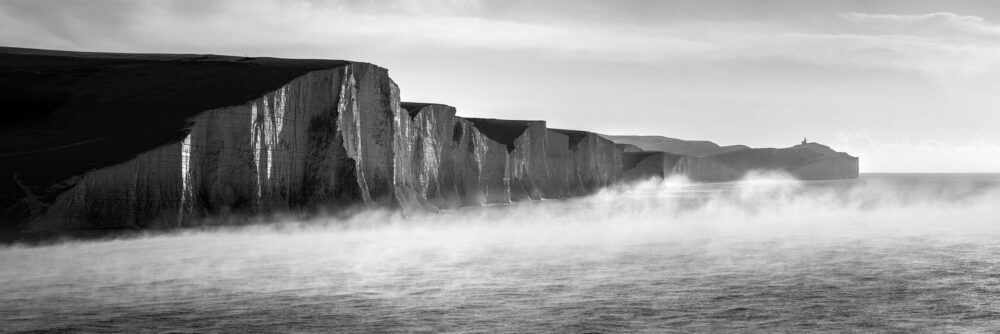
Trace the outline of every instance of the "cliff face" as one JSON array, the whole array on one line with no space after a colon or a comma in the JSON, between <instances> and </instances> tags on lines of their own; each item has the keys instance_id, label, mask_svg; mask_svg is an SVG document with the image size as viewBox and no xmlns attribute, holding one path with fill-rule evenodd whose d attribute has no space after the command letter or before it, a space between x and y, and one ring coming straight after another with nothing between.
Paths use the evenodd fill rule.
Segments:
<instances>
[{"instance_id":1,"label":"cliff face","mask_svg":"<svg viewBox=\"0 0 1000 334\"><path fill-rule=\"evenodd\" d=\"M661 152L641 152L637 153L623 153L623 167L626 171L623 178L632 181L656 177L684 176L690 180L700 182L720 182L736 180L742 177L744 173L706 158Z\"/></svg>"},{"instance_id":2,"label":"cliff face","mask_svg":"<svg viewBox=\"0 0 1000 334\"><path fill-rule=\"evenodd\" d=\"M570 150L573 157L575 171L584 192L592 192L616 182L621 179L623 173L622 164L622 151L617 148L614 142L604 138L597 134L583 131L555 129L555 131L565 134L569 137Z\"/></svg>"},{"instance_id":3,"label":"cliff face","mask_svg":"<svg viewBox=\"0 0 1000 334\"><path fill-rule=\"evenodd\" d=\"M622 152L623 179L629 181L635 181L657 177L661 178L670 176L669 171L673 166L667 161L676 159L678 155L662 152Z\"/></svg>"},{"instance_id":4,"label":"cliff face","mask_svg":"<svg viewBox=\"0 0 1000 334\"><path fill-rule=\"evenodd\" d=\"M547 193L547 198L557 198L575 196L580 195L585 193L580 182L575 166L574 156L570 149L569 140L571 139L567 135L547 128L546 133L547 138L546 157L548 180L550 189Z\"/></svg>"},{"instance_id":5,"label":"cliff face","mask_svg":"<svg viewBox=\"0 0 1000 334\"><path fill-rule=\"evenodd\" d=\"M548 186L546 178L547 173L545 123L540 121L526 121L470 118L476 129L490 140L503 144L508 151L507 168L510 200L518 201L523 200L536 200L541 199Z\"/></svg>"},{"instance_id":6,"label":"cliff face","mask_svg":"<svg viewBox=\"0 0 1000 334\"><path fill-rule=\"evenodd\" d=\"M737 180L743 176L745 172L730 167L717 162L709 158L696 157L692 156L681 156L674 163L668 174L684 175L689 179L693 181L704 182L721 182Z\"/></svg>"},{"instance_id":7,"label":"cliff face","mask_svg":"<svg viewBox=\"0 0 1000 334\"><path fill-rule=\"evenodd\" d=\"M47 215L57 201L63 206L73 198L84 201L66 213L71 219L89 221L85 226L122 225L143 220L135 217L163 216L146 222L163 220L176 222L170 215L179 215L173 208L178 208L180 186L163 184L164 180L180 180L180 145L190 131L190 119L210 110L244 105L310 72L345 67L349 62L330 60L291 60L203 55L107 54L0 48L0 99L5 105L0 114L0 241L23 227L25 222ZM131 192L103 194L108 187L114 188L131 187ZM122 203L127 209L102 205L109 202ZM78 185L80 189L70 196L66 192ZM138 172L156 168L155 172ZM122 172L130 177L117 177Z\"/></svg>"},{"instance_id":8,"label":"cliff face","mask_svg":"<svg viewBox=\"0 0 1000 334\"><path fill-rule=\"evenodd\" d=\"M445 208L449 209L461 206L456 181L459 177L455 167L452 141L455 136L455 109L449 106L428 104L402 103L407 115L401 115L396 149L396 195L404 208L421 208L428 209Z\"/></svg>"},{"instance_id":9,"label":"cliff face","mask_svg":"<svg viewBox=\"0 0 1000 334\"><path fill-rule=\"evenodd\" d=\"M71 189L59 195L44 216L32 222L27 229L130 228L153 226L177 226L209 215L237 213L249 214L362 203L394 204L392 129L399 93L384 70L368 64L352 64L338 69L310 72L273 91L243 105L209 110L190 119L190 132L180 140L141 154L130 161L86 173Z\"/></svg>"},{"instance_id":10,"label":"cliff face","mask_svg":"<svg viewBox=\"0 0 1000 334\"><path fill-rule=\"evenodd\" d=\"M1 96L23 114L3 114L10 126L0 127L0 209L0 225L7 231L59 231L89 229L136 229L200 224L204 218L338 209L359 205L400 208L405 212L512 203L518 201L585 195L622 180L681 174L698 181L726 181L740 177L749 166L782 167L801 178L857 177L857 158L813 144L781 150L742 150L704 157L643 151L632 145L621 145L591 132L547 128L544 121L467 119L456 116L455 108L438 104L400 102L400 92L385 68L354 62L187 55L94 54L0 48Z\"/></svg>"}]
</instances>

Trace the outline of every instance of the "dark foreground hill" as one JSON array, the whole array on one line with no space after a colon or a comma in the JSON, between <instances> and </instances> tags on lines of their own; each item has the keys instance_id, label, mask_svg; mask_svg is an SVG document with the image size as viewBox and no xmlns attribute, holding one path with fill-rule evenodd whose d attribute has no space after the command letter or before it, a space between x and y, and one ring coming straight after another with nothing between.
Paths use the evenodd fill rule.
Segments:
<instances>
[{"instance_id":1,"label":"dark foreground hill","mask_svg":"<svg viewBox=\"0 0 1000 334\"><path fill-rule=\"evenodd\" d=\"M441 104L400 102L399 89L383 68L360 62L191 55L83 53L0 47L0 99L5 107L0 115L0 221L8 238L19 232L156 228L195 224L211 218L264 214L331 211L359 205L421 210L437 210L536 199L585 195L618 181L643 163L628 155L641 150L631 145L620 145L591 132L547 128L544 121L469 119L456 116L454 108ZM787 162L801 165L805 161L784 153L719 156L717 163L734 166L733 178L749 165L783 168ZM673 170L718 173L711 164L701 164L690 155L671 155ZM849 178L851 173L829 173L823 168L815 168L814 178Z\"/></svg>"}]
</instances>

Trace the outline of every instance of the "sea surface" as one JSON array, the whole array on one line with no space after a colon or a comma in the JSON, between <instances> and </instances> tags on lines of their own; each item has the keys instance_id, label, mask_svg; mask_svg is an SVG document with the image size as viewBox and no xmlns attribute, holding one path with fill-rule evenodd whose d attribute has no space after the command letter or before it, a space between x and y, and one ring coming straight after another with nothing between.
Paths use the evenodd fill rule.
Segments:
<instances>
[{"instance_id":1,"label":"sea surface","mask_svg":"<svg viewBox=\"0 0 1000 334\"><path fill-rule=\"evenodd\" d=\"M405 217L393 212L364 211L348 218L285 219L249 226L158 232L109 240L69 241L40 246L13 245L0 248L0 332L485 332L528 333L705 332L994 332L1000 329L1000 174L864 174L860 180L803 182L778 174L755 174L740 182L696 185L681 179L654 180L610 189L586 198L544 201Z\"/></svg>"}]
</instances>

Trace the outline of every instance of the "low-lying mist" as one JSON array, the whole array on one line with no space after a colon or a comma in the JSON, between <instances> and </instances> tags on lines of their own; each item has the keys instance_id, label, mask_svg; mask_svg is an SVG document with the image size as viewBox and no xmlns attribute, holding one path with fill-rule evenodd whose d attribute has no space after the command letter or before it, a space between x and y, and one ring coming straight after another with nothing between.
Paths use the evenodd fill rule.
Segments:
<instances>
[{"instance_id":1,"label":"low-lying mist","mask_svg":"<svg viewBox=\"0 0 1000 334\"><path fill-rule=\"evenodd\" d=\"M124 306L129 303L210 298L209 304L244 294L308 297L327 296L338 301L340 313L361 300L392 303L394 308L449 307L456 303L487 303L502 299L491 312L505 312L520 303L546 303L542 299L575 294L600 299L604 285L638 281L700 279L704 277L771 275L840 262L884 255L908 266L919 259L899 259L929 249L951 248L1000 237L1000 178L993 176L882 175L847 181L799 181L781 173L755 173L736 183L696 184L681 178L658 179L610 188L584 198L542 201L405 216L396 212L371 210L340 219L287 220L249 226L174 231L113 240L65 242L46 246L11 246L0 249L4 269L0 274L0 306L18 301L21 308L43 300L63 301L65 305L88 304ZM498 289L514 295L489 296Z\"/></svg>"},{"instance_id":2,"label":"low-lying mist","mask_svg":"<svg viewBox=\"0 0 1000 334\"><path fill-rule=\"evenodd\" d=\"M791 242L828 242L835 239L885 237L982 235L1000 231L1000 178L937 179L933 176L901 176L842 181L799 181L783 173L752 173L741 181L730 183L693 183L683 178L654 179L613 187L584 198L529 202L445 212L404 215L395 211L371 210L355 213L348 218L282 219L249 226L181 230L172 232L150 232L143 236L101 241L70 241L43 247L8 246L3 253L34 252L72 257L83 247L110 252L135 245L166 245L177 243L167 254L149 254L156 257L170 256L196 249L206 256L240 248L236 256L264 255L277 256L291 252L309 253L311 257L328 256L378 262L378 266L392 265L394 260L409 260L408 252L429 250L457 258L504 250L541 251L580 246L589 252L622 250L637 244L666 242L691 244L700 247L721 247L734 243L786 241Z\"/></svg>"}]
</instances>

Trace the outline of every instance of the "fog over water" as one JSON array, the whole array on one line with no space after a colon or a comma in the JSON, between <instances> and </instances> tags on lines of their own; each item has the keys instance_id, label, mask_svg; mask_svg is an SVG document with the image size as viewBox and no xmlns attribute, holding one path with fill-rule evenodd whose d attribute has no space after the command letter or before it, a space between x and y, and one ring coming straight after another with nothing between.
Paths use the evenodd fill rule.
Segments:
<instances>
[{"instance_id":1,"label":"fog over water","mask_svg":"<svg viewBox=\"0 0 1000 334\"><path fill-rule=\"evenodd\" d=\"M164 232L114 240L65 242L42 246L10 246L0 249L0 331L61 330L100 331L144 330L329 332L334 331L636 332L753 330L870 331L900 330L973 331L1000 327L1000 182L999 174L868 174L858 180L802 182L781 174L755 174L735 183L697 184L681 179L654 180L608 189L592 196L404 217L394 212L366 211L345 219L322 218L235 227Z\"/></svg>"}]
</instances>

